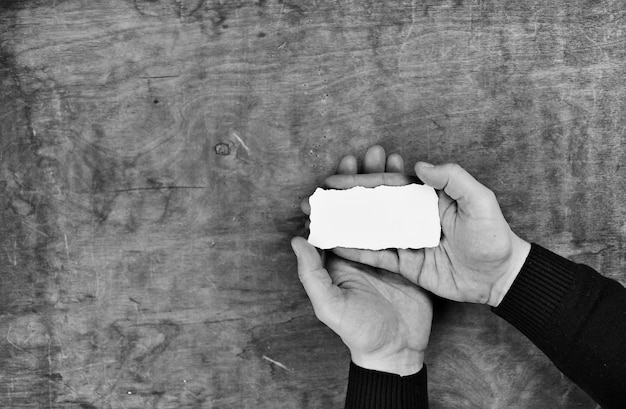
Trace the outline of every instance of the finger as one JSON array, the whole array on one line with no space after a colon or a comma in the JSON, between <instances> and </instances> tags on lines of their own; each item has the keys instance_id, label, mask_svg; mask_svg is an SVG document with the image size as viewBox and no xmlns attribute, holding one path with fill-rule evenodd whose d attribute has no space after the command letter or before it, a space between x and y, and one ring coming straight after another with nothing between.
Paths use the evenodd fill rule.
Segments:
<instances>
[{"instance_id":1,"label":"finger","mask_svg":"<svg viewBox=\"0 0 626 409\"><path fill-rule=\"evenodd\" d=\"M302 212L306 214L306 215L310 215L311 211L311 205L310 207L309 197L307 197L301 201L300 205Z\"/></svg>"},{"instance_id":2,"label":"finger","mask_svg":"<svg viewBox=\"0 0 626 409\"><path fill-rule=\"evenodd\" d=\"M438 203L439 215L444 233L449 233L448 228L454 226L454 223L449 223L450 220L454 220L454 216L456 213L457 206L457 202L455 201L443 191L437 191L438 196L439 200ZM449 218L452 217L452 219Z\"/></svg>"},{"instance_id":3,"label":"finger","mask_svg":"<svg viewBox=\"0 0 626 409\"><path fill-rule=\"evenodd\" d=\"M471 206L490 190L480 183L465 170L460 166L456 164L447 164L435 166L422 162L418 162L415 166L416 175L426 184L436 189L442 190L451 198L464 206Z\"/></svg>"},{"instance_id":4,"label":"finger","mask_svg":"<svg viewBox=\"0 0 626 409\"><path fill-rule=\"evenodd\" d=\"M370 174L344 175L332 175L325 179L324 184L327 187L333 189L346 189L358 186L370 188L383 185L392 186L402 186L413 183L419 183L418 179L412 176L406 175L399 173L372 173Z\"/></svg>"},{"instance_id":5,"label":"finger","mask_svg":"<svg viewBox=\"0 0 626 409\"><path fill-rule=\"evenodd\" d=\"M356 159L353 155L349 155L342 158L338 167L337 174L356 174L358 168Z\"/></svg>"},{"instance_id":6,"label":"finger","mask_svg":"<svg viewBox=\"0 0 626 409\"><path fill-rule=\"evenodd\" d=\"M393 250L378 250L380 251L346 248L339 247L332 250L333 253L345 259L374 267L383 269L397 273L399 270L399 261L397 252Z\"/></svg>"},{"instance_id":7,"label":"finger","mask_svg":"<svg viewBox=\"0 0 626 409\"><path fill-rule=\"evenodd\" d=\"M355 262L338 256L331 251L328 251L324 253L326 257L324 261L324 265L329 273L333 283L341 287L341 284L345 281L342 277L350 277L356 273L359 274L366 269L364 265Z\"/></svg>"},{"instance_id":8,"label":"finger","mask_svg":"<svg viewBox=\"0 0 626 409\"><path fill-rule=\"evenodd\" d=\"M316 315L321 321L326 322L332 319L333 307L341 297L341 290L332 284L332 281L327 271L323 266L322 259L315 248L311 245L302 237L296 237L291 240L292 249L296 255L298 266L298 276L314 308Z\"/></svg>"},{"instance_id":9,"label":"finger","mask_svg":"<svg viewBox=\"0 0 626 409\"><path fill-rule=\"evenodd\" d=\"M337 170L337 174L356 174L358 169L357 160L353 155L347 155L341 159L340 163ZM303 213L310 216L311 210L309 197L307 197L301 201L300 206Z\"/></svg>"},{"instance_id":10,"label":"finger","mask_svg":"<svg viewBox=\"0 0 626 409\"><path fill-rule=\"evenodd\" d=\"M385 151L383 147L379 145L374 145L368 149L365 155L363 166L363 173L379 173L384 172L385 168L386 155Z\"/></svg>"},{"instance_id":11,"label":"finger","mask_svg":"<svg viewBox=\"0 0 626 409\"><path fill-rule=\"evenodd\" d=\"M387 157L386 167L385 171L392 173L404 173L404 161L402 157L397 153L393 153Z\"/></svg>"}]
</instances>

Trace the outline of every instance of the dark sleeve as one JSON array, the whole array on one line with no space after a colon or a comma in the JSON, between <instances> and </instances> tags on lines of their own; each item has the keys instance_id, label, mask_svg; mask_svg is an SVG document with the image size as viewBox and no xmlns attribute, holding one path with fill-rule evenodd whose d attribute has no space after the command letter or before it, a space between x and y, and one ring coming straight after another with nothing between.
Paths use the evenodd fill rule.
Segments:
<instances>
[{"instance_id":1,"label":"dark sleeve","mask_svg":"<svg viewBox=\"0 0 626 409\"><path fill-rule=\"evenodd\" d=\"M426 365L418 373L404 377L394 374L365 369L358 366L351 362L345 406L346 409L428 409L427 382Z\"/></svg>"},{"instance_id":2,"label":"dark sleeve","mask_svg":"<svg viewBox=\"0 0 626 409\"><path fill-rule=\"evenodd\" d=\"M563 373L585 391L604 408L626 408L626 289L616 281L604 277L591 268L565 259L533 243L530 252L519 274L499 306L492 310L517 328L542 350Z\"/></svg>"}]
</instances>

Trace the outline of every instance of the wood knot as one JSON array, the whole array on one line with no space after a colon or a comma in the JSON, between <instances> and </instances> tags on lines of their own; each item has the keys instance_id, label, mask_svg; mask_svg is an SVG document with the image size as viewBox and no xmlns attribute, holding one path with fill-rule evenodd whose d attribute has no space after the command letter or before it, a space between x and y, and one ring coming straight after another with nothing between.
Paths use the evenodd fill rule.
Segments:
<instances>
[{"instance_id":1,"label":"wood knot","mask_svg":"<svg viewBox=\"0 0 626 409\"><path fill-rule=\"evenodd\" d=\"M219 143L215 145L214 149L216 154L219 155L225 156L230 154L230 146L226 143Z\"/></svg>"}]
</instances>

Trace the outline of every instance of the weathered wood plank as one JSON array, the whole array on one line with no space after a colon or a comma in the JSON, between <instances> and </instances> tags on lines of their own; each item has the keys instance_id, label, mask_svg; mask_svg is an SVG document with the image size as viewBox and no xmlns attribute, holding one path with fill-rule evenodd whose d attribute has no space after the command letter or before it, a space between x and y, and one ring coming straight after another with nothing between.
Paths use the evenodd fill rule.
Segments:
<instances>
[{"instance_id":1,"label":"weathered wood plank","mask_svg":"<svg viewBox=\"0 0 626 409\"><path fill-rule=\"evenodd\" d=\"M413 160L458 161L497 192L507 218L518 233L625 282L626 192L624 90L624 1L442 1L420 2L161 0L69 1L5 2L0 6L0 186L1 190L0 285L0 406L68 408L324 408L342 406L349 358L339 340L316 320L296 276L288 239L304 230L298 204L346 153L360 153L376 142ZM595 404L561 375L533 345L483 307L440 303L427 358L432 408L570 407L595 408Z\"/></svg>"}]
</instances>

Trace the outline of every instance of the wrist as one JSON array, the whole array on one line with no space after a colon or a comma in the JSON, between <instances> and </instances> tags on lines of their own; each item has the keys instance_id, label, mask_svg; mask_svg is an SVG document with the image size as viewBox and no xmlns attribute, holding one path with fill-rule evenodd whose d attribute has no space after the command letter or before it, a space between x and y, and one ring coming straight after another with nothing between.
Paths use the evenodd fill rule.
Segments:
<instances>
[{"instance_id":1,"label":"wrist","mask_svg":"<svg viewBox=\"0 0 626 409\"><path fill-rule=\"evenodd\" d=\"M366 408L375 409L398 408L428 408L427 368L425 364L421 370L408 376L402 376L363 368L351 361L349 370L348 385L346 393L345 409L362 409Z\"/></svg>"},{"instance_id":2,"label":"wrist","mask_svg":"<svg viewBox=\"0 0 626 409\"><path fill-rule=\"evenodd\" d=\"M360 354L351 352L351 356L352 362L362 368L404 376L411 375L417 373L422 369L424 360L424 352L406 349L390 355L376 356L365 354Z\"/></svg>"},{"instance_id":3,"label":"wrist","mask_svg":"<svg viewBox=\"0 0 626 409\"><path fill-rule=\"evenodd\" d=\"M531 245L513 233L512 244L513 249L508 268L505 274L493 285L488 304L493 307L497 307L505 296L515 280L526 260L530 251Z\"/></svg>"}]
</instances>

